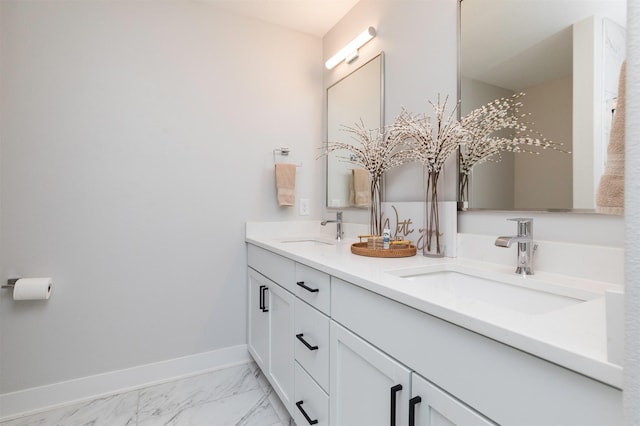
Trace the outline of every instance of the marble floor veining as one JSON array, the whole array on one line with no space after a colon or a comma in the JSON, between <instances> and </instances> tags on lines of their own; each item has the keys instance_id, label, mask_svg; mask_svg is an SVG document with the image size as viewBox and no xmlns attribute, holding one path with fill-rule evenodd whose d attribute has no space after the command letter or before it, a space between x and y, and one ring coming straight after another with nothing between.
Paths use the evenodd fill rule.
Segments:
<instances>
[{"instance_id":1,"label":"marble floor veining","mask_svg":"<svg viewBox=\"0 0 640 426\"><path fill-rule=\"evenodd\" d=\"M126 392L69 405L6 421L0 422L0 426L157 426L163 425L180 426L295 426L281 402L255 363L249 363Z\"/></svg>"}]
</instances>

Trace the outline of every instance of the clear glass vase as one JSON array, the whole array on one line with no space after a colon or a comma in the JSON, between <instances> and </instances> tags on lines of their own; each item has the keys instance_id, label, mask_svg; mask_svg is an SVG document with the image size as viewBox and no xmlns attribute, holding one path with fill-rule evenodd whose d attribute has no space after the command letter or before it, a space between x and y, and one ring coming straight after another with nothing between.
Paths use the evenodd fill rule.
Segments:
<instances>
[{"instance_id":1,"label":"clear glass vase","mask_svg":"<svg viewBox=\"0 0 640 426\"><path fill-rule=\"evenodd\" d=\"M370 201L369 212L370 216L369 221L369 229L370 235L381 236L383 231L382 226L382 193L381 195L382 187L382 177L371 177L370 186Z\"/></svg>"},{"instance_id":2,"label":"clear glass vase","mask_svg":"<svg viewBox=\"0 0 640 426\"><path fill-rule=\"evenodd\" d=\"M440 229L438 194L438 186L439 172L435 171L430 171L426 173L425 221L423 232L423 255L431 257L444 257L444 239Z\"/></svg>"},{"instance_id":3,"label":"clear glass vase","mask_svg":"<svg viewBox=\"0 0 640 426\"><path fill-rule=\"evenodd\" d=\"M458 206L459 210L467 210L469 206L469 195L470 175L467 173L462 173L462 171L459 175L459 183Z\"/></svg>"}]
</instances>

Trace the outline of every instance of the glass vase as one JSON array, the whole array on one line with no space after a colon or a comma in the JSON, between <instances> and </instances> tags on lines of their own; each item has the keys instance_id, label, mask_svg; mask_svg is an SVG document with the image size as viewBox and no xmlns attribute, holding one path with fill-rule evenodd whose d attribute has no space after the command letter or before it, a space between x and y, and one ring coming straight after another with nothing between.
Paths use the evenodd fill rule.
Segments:
<instances>
[{"instance_id":1,"label":"glass vase","mask_svg":"<svg viewBox=\"0 0 640 426\"><path fill-rule=\"evenodd\" d=\"M425 219L425 225L423 231L423 255L430 257L444 257L444 240L440 229L438 195L438 186L439 172L435 171L429 171L426 175Z\"/></svg>"},{"instance_id":2,"label":"glass vase","mask_svg":"<svg viewBox=\"0 0 640 426\"><path fill-rule=\"evenodd\" d=\"M369 221L369 229L370 235L381 236L383 231L382 226L382 193L381 195L382 187L382 177L371 177L370 186L370 199L369 212L370 216Z\"/></svg>"},{"instance_id":3,"label":"glass vase","mask_svg":"<svg viewBox=\"0 0 640 426\"><path fill-rule=\"evenodd\" d=\"M467 173L459 173L459 184L458 205L459 210L467 210L469 206L469 195L470 175Z\"/></svg>"}]
</instances>

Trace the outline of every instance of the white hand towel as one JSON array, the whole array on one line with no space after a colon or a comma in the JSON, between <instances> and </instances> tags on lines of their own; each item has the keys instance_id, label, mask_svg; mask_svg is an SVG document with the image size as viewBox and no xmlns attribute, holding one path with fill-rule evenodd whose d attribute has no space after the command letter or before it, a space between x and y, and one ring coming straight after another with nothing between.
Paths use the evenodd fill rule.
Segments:
<instances>
[{"instance_id":1,"label":"white hand towel","mask_svg":"<svg viewBox=\"0 0 640 426\"><path fill-rule=\"evenodd\" d=\"M295 202L295 186L296 166L295 164L281 163L275 163L275 169L277 196L279 206L293 206Z\"/></svg>"}]
</instances>

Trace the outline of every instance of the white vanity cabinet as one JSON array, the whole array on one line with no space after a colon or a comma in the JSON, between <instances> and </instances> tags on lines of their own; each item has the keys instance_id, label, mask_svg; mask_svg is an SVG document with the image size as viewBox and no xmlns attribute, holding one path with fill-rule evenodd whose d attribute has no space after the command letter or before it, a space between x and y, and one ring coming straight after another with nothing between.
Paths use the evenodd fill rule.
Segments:
<instances>
[{"instance_id":1,"label":"white vanity cabinet","mask_svg":"<svg viewBox=\"0 0 640 426\"><path fill-rule=\"evenodd\" d=\"M409 426L490 426L495 424L444 391L415 373L411 374L411 395L408 405Z\"/></svg>"},{"instance_id":2,"label":"white vanity cabinet","mask_svg":"<svg viewBox=\"0 0 640 426\"><path fill-rule=\"evenodd\" d=\"M251 244L248 247L248 345L249 351L297 424L329 425L329 400L327 392L329 388L329 329L330 277L326 274Z\"/></svg>"},{"instance_id":3,"label":"white vanity cabinet","mask_svg":"<svg viewBox=\"0 0 640 426\"><path fill-rule=\"evenodd\" d=\"M623 424L622 392L618 389L452 323L321 271L316 260L317 270L249 243L249 350L271 383L298 425L365 426L385 425L412 426L490 425L611 426Z\"/></svg>"},{"instance_id":4,"label":"white vanity cabinet","mask_svg":"<svg viewBox=\"0 0 640 426\"><path fill-rule=\"evenodd\" d=\"M407 425L408 417L406 408L409 400L410 384L410 371L405 367L346 329L332 321L331 326L331 378L330 401L331 425L340 426L369 425L367 426Z\"/></svg>"},{"instance_id":5,"label":"white vanity cabinet","mask_svg":"<svg viewBox=\"0 0 640 426\"><path fill-rule=\"evenodd\" d=\"M450 405L450 414L445 415L454 423L467 424L467 411L482 424L485 419L504 425L610 426L623 424L622 396L620 390L430 315L341 280L332 279L332 319L409 368L415 373L414 377L421 376L454 398L455 403ZM427 400L426 405L443 414L443 405Z\"/></svg>"},{"instance_id":6,"label":"white vanity cabinet","mask_svg":"<svg viewBox=\"0 0 640 426\"><path fill-rule=\"evenodd\" d=\"M490 426L495 424L461 402L410 370L399 362L333 321L331 327L331 410L331 424L338 426L365 425L449 426Z\"/></svg>"},{"instance_id":7,"label":"white vanity cabinet","mask_svg":"<svg viewBox=\"0 0 640 426\"><path fill-rule=\"evenodd\" d=\"M277 285L249 267L248 269L249 294L248 315L248 348L255 361L263 371L267 371L269 356L269 310L265 303L269 287Z\"/></svg>"},{"instance_id":8,"label":"white vanity cabinet","mask_svg":"<svg viewBox=\"0 0 640 426\"><path fill-rule=\"evenodd\" d=\"M294 345L291 337L294 329L294 303L295 297L281 285L252 268L265 264L270 266L265 270L272 277L289 277L288 281L292 282L294 275L294 264L290 260L262 250L249 246L248 261L249 300L248 313L248 349L252 356L267 378L289 412L292 412L294 392Z\"/></svg>"},{"instance_id":9,"label":"white vanity cabinet","mask_svg":"<svg viewBox=\"0 0 640 426\"><path fill-rule=\"evenodd\" d=\"M295 408L294 419L298 426L311 425L329 425L329 388L330 320L329 316L330 308L330 275L299 263L295 264L296 295L294 320L295 350Z\"/></svg>"},{"instance_id":10,"label":"white vanity cabinet","mask_svg":"<svg viewBox=\"0 0 640 426\"><path fill-rule=\"evenodd\" d=\"M293 417L297 426L313 425L322 426L327 426L330 424L329 419L329 397L325 392L301 366L296 361L295 366L295 409Z\"/></svg>"}]
</instances>

